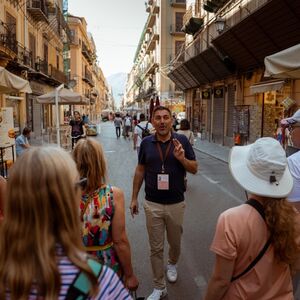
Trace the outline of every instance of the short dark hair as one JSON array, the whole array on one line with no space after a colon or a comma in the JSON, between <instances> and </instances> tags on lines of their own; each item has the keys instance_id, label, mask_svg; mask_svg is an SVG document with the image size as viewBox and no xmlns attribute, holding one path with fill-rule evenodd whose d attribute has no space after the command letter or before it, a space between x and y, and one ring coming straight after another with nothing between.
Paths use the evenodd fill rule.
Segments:
<instances>
[{"instance_id":1,"label":"short dark hair","mask_svg":"<svg viewBox=\"0 0 300 300\"><path fill-rule=\"evenodd\" d=\"M29 134L31 131L31 129L27 127L25 127L22 132L22 133L24 136Z\"/></svg>"},{"instance_id":2,"label":"short dark hair","mask_svg":"<svg viewBox=\"0 0 300 300\"><path fill-rule=\"evenodd\" d=\"M155 106L154 111L153 109L152 118L158 110L159 111L165 110L168 111L168 112L171 118L172 114L169 108L164 106Z\"/></svg>"},{"instance_id":3,"label":"short dark hair","mask_svg":"<svg viewBox=\"0 0 300 300\"><path fill-rule=\"evenodd\" d=\"M180 130L190 130L190 124L188 120L186 119L182 119L180 122Z\"/></svg>"},{"instance_id":4,"label":"short dark hair","mask_svg":"<svg viewBox=\"0 0 300 300\"><path fill-rule=\"evenodd\" d=\"M140 121L144 121L145 119L145 114L143 113L141 113L139 117Z\"/></svg>"}]
</instances>

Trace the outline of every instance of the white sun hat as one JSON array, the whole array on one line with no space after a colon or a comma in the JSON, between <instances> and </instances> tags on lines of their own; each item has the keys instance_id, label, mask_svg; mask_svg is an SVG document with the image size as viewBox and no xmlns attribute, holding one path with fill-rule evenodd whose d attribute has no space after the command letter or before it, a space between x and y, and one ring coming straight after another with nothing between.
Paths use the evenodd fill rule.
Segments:
<instances>
[{"instance_id":1,"label":"white sun hat","mask_svg":"<svg viewBox=\"0 0 300 300\"><path fill-rule=\"evenodd\" d=\"M240 186L249 192L256 195L274 198L285 198L291 192L293 185L293 180L289 170L285 152L279 142L273 138L267 137L258 139L254 144L243 146L236 146L231 149L229 160L229 168L234 178Z\"/></svg>"}]
</instances>

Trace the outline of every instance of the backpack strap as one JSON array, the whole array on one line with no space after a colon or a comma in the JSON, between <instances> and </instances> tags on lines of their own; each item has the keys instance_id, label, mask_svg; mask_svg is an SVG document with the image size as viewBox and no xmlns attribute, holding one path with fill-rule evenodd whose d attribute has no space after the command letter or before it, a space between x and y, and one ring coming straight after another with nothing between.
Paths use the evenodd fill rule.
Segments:
<instances>
[{"instance_id":1,"label":"backpack strap","mask_svg":"<svg viewBox=\"0 0 300 300\"><path fill-rule=\"evenodd\" d=\"M87 276L84 272L79 272L73 281L68 290L65 300L83 300L88 298L91 287L90 281L89 280ZM88 259L87 262L89 266L92 270L94 274L98 279L100 275L102 270L102 266L100 263L93 259Z\"/></svg>"},{"instance_id":2,"label":"backpack strap","mask_svg":"<svg viewBox=\"0 0 300 300\"><path fill-rule=\"evenodd\" d=\"M266 252L269 247L271 243L272 237L270 236L266 243L257 256L248 266L245 270L238 275L231 278L231 282L235 281L236 280L242 276L247 273L256 265ZM265 214L264 209L262 204L256 200L252 199L250 199L245 203L256 209L263 219L265 220Z\"/></svg>"},{"instance_id":3,"label":"backpack strap","mask_svg":"<svg viewBox=\"0 0 300 300\"><path fill-rule=\"evenodd\" d=\"M141 127L138 123L136 126L139 127L142 131L140 136L138 133L138 135L142 140L143 137L142 136L145 129L147 129L147 127L148 123L147 122L146 128Z\"/></svg>"}]
</instances>

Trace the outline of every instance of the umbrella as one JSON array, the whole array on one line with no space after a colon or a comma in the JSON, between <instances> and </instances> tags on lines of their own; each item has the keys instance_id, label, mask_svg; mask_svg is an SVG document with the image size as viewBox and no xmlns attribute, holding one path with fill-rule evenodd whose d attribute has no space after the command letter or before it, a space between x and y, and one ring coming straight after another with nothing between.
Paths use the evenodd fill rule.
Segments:
<instances>
[{"instance_id":1,"label":"umbrella","mask_svg":"<svg viewBox=\"0 0 300 300\"><path fill-rule=\"evenodd\" d=\"M154 107L154 101L152 96L150 99L149 112L150 118L150 122L152 118L152 115Z\"/></svg>"},{"instance_id":2,"label":"umbrella","mask_svg":"<svg viewBox=\"0 0 300 300\"><path fill-rule=\"evenodd\" d=\"M265 66L265 76L268 77L270 76L274 78L283 78L283 79L287 78L300 79L300 64L299 60L300 50L300 43L291 47L266 57L264 58Z\"/></svg>"},{"instance_id":3,"label":"umbrella","mask_svg":"<svg viewBox=\"0 0 300 300\"><path fill-rule=\"evenodd\" d=\"M65 88L63 83L62 85L58 86L55 90L46 94L37 97L37 102L41 104L54 104L56 108L56 120L57 140L57 144L60 145L60 140L59 119L59 110L58 105L61 104L88 104L87 99L83 97L78 93L73 92Z\"/></svg>"},{"instance_id":4,"label":"umbrella","mask_svg":"<svg viewBox=\"0 0 300 300\"><path fill-rule=\"evenodd\" d=\"M155 106L160 106L159 96L156 96L156 101Z\"/></svg>"},{"instance_id":5,"label":"umbrella","mask_svg":"<svg viewBox=\"0 0 300 300\"><path fill-rule=\"evenodd\" d=\"M62 88L58 93L58 104L64 105L79 104L88 104L87 98L83 97L80 93L73 92L65 88ZM37 102L41 104L55 104L55 95L56 91L55 90L53 91L48 93L37 97Z\"/></svg>"},{"instance_id":6,"label":"umbrella","mask_svg":"<svg viewBox=\"0 0 300 300\"><path fill-rule=\"evenodd\" d=\"M32 91L30 85L28 81L8 71L3 67L0 67L0 93L7 93L19 91L20 92L28 93L32 93Z\"/></svg>"}]
</instances>

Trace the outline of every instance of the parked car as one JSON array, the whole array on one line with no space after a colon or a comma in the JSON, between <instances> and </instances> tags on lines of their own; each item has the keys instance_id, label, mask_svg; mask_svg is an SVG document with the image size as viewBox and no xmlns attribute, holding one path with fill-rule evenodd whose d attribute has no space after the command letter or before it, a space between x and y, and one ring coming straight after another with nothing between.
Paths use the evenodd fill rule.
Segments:
<instances>
[{"instance_id":1,"label":"parked car","mask_svg":"<svg viewBox=\"0 0 300 300\"><path fill-rule=\"evenodd\" d=\"M89 136L97 136L98 132L97 131L97 125L95 124L87 124L86 127L86 135Z\"/></svg>"}]
</instances>

